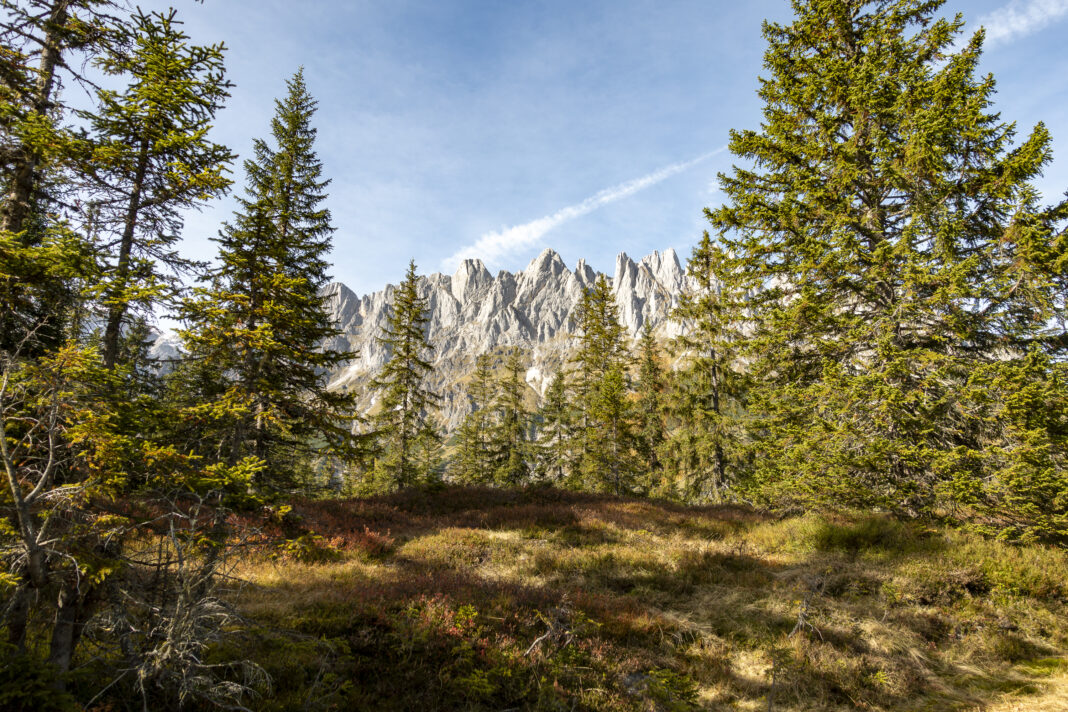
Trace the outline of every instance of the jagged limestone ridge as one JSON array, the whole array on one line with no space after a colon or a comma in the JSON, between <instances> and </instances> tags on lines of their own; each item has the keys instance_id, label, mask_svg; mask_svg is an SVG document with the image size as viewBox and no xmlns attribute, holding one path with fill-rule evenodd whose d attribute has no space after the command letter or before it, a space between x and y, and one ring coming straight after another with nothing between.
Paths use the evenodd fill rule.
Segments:
<instances>
[{"instance_id":1,"label":"jagged limestone ridge","mask_svg":"<svg viewBox=\"0 0 1068 712\"><path fill-rule=\"evenodd\" d=\"M532 355L526 382L540 395L571 350L575 325L574 315L583 291L598 275L583 259L570 271L557 252L547 248L521 272L501 271L494 277L479 259L464 260L452 276L436 273L420 278L420 294L427 299L431 313L427 332L434 349L434 382L443 395L443 418L447 430L455 428L469 408L461 384L479 354L493 352L501 353L516 345ZM663 337L676 333L678 327L667 319L687 279L674 249L654 253L635 262L624 253L617 255L615 271L610 280L623 324L629 336L635 339L647 320ZM368 376L381 367L388 355L375 338L385 324L393 297L394 285L369 295L359 296L339 282L326 287L327 305L344 333L324 347L357 350L361 356L331 375L331 387L362 390ZM374 405L369 396L360 404L368 410Z\"/></svg>"}]
</instances>

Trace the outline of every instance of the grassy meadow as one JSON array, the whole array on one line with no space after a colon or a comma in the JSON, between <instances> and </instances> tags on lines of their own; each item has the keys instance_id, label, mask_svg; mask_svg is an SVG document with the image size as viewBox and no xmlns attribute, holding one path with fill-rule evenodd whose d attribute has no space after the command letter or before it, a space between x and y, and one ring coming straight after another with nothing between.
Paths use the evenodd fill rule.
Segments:
<instances>
[{"instance_id":1,"label":"grassy meadow","mask_svg":"<svg viewBox=\"0 0 1068 712\"><path fill-rule=\"evenodd\" d=\"M252 703L254 709L433 710L992 710L1068 710L1068 556L1061 549L1003 544L973 534L876 516L779 518L732 506L690 508L670 503L543 490L446 489L409 491L371 499L296 502L284 522L291 543L282 556L251 556L241 563L231 600L248 621L247 632L213 653L221 660L250 655L273 677L273 687Z\"/></svg>"}]
</instances>

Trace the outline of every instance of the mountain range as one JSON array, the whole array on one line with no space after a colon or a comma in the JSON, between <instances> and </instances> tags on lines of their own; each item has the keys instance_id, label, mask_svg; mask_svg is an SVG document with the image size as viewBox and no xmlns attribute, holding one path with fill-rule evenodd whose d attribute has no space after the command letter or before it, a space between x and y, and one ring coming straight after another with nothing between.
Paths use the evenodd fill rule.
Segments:
<instances>
[{"instance_id":1,"label":"mountain range","mask_svg":"<svg viewBox=\"0 0 1068 712\"><path fill-rule=\"evenodd\" d=\"M465 259L452 275L436 273L419 278L419 293L428 303L427 339L433 348L431 384L442 397L441 414L446 431L454 430L470 408L463 385L480 353L492 353L498 366L512 347L520 347L527 355L526 379L532 404L543 394L554 374L566 363L577 343L576 312L583 293L599 276L583 259L570 270L557 252L547 248L521 272L499 271L494 277L480 259ZM373 410L375 398L365 385L389 357L387 348L377 340L390 316L395 285L361 297L338 281L325 288L328 309L343 333L323 347L356 351L359 356L330 375L330 387L357 391L362 409ZM688 279L674 249L652 253L635 262L623 252L617 256L614 274L607 275L627 336L636 340L647 321L661 338L677 334L680 327L668 318Z\"/></svg>"}]
</instances>

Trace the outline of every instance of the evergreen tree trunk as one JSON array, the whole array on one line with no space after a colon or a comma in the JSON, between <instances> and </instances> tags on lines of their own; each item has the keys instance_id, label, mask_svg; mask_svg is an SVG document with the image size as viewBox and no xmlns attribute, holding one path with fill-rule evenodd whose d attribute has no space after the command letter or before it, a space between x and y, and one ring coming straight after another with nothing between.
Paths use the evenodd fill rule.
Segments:
<instances>
[{"instance_id":1,"label":"evergreen tree trunk","mask_svg":"<svg viewBox=\"0 0 1068 712\"><path fill-rule=\"evenodd\" d=\"M716 437L714 448L714 463L716 474L713 483L713 498L718 502L721 498L722 489L726 484L726 461L722 437ZM712 411L715 415L716 427L721 429L723 417L720 400L720 372L717 364L715 349L710 349L710 362L712 366L711 390L712 404Z\"/></svg>"},{"instance_id":2,"label":"evergreen tree trunk","mask_svg":"<svg viewBox=\"0 0 1068 712\"><path fill-rule=\"evenodd\" d=\"M144 139L141 146L136 170L124 223L124 228L121 239L111 302L108 306L108 314L103 343L103 360L106 368L111 369L116 365L120 344L122 322L128 307L128 302L123 293L130 283L130 263L145 177L147 172L149 161L149 143Z\"/></svg>"},{"instance_id":3,"label":"evergreen tree trunk","mask_svg":"<svg viewBox=\"0 0 1068 712\"><path fill-rule=\"evenodd\" d=\"M60 674L56 678L56 686L59 690L64 688L63 674L69 671L74 649L75 631L79 617L80 601L76 590L68 584L60 586L52 630L48 660Z\"/></svg>"},{"instance_id":4,"label":"evergreen tree trunk","mask_svg":"<svg viewBox=\"0 0 1068 712\"><path fill-rule=\"evenodd\" d=\"M65 674L70 671L73 658L87 623L95 609L97 602L97 592L96 587L86 582L80 582L76 579L61 581L57 601L56 611L51 635L48 660L56 669L58 673L55 684L56 688L62 691L65 687Z\"/></svg>"},{"instance_id":5,"label":"evergreen tree trunk","mask_svg":"<svg viewBox=\"0 0 1068 712\"><path fill-rule=\"evenodd\" d=\"M16 588L6 613L4 623L8 631L8 642L21 651L25 651L27 630L32 596L32 589L30 585L23 583Z\"/></svg>"}]
</instances>

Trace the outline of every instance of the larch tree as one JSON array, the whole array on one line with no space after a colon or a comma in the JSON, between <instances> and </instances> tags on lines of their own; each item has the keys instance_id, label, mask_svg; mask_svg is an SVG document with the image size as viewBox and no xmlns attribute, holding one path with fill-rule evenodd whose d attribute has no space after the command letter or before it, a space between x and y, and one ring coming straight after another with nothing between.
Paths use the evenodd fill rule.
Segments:
<instances>
[{"instance_id":1,"label":"larch tree","mask_svg":"<svg viewBox=\"0 0 1068 712\"><path fill-rule=\"evenodd\" d=\"M397 489L419 484L426 478L418 453L425 448L432 417L440 397L427 385L427 377L433 368L429 360L432 348L427 341L426 328L429 318L427 300L419 295L419 280L414 259L409 265L405 278L394 293L392 307L387 325L378 339L389 351L388 360L370 384L377 394L378 410L372 419L377 456L373 474L376 489Z\"/></svg>"},{"instance_id":2,"label":"larch tree","mask_svg":"<svg viewBox=\"0 0 1068 712\"><path fill-rule=\"evenodd\" d=\"M727 202L707 213L743 280L755 288L748 360L754 386L750 405L760 420L762 491L775 501L882 507L910 515L930 514L945 502L991 510L1007 517L1004 532L1018 534L1056 524L1048 503L1051 492L1064 492L1064 359L1068 338L1064 325L1064 206L1042 208L1033 181L1051 157L1049 131L1040 123L1018 142L1016 128L991 110L995 79L977 74L984 32L956 45L964 20L936 18L942 0L793 0L795 18L790 24L765 23L767 76L760 81L764 120L759 130L733 131L729 145L740 164L720 179ZM1039 409L1024 420L1008 403L1030 402ZM1042 460L1041 467L1021 466L1031 454Z\"/></svg>"},{"instance_id":3,"label":"larch tree","mask_svg":"<svg viewBox=\"0 0 1068 712\"><path fill-rule=\"evenodd\" d=\"M354 357L353 353L321 348L323 343L340 333L326 308L322 291L328 282L326 259L333 231L329 210L323 206L329 181L322 178L323 166L314 149L316 130L311 123L317 104L308 91L301 70L287 81L287 96L278 102L271 123L271 141L255 140L253 157L244 163L247 186L234 220L223 227L218 238L220 263L207 284L183 305L182 315L188 327L182 333L191 359L177 380L179 387L196 397L197 426L216 433L210 445L232 465L251 455L268 463L258 478L263 485L286 486L294 484L295 473L306 459L328 452L342 458L352 456L358 443L352 434L354 407L353 395L326 388L327 372Z\"/></svg>"}]
</instances>

